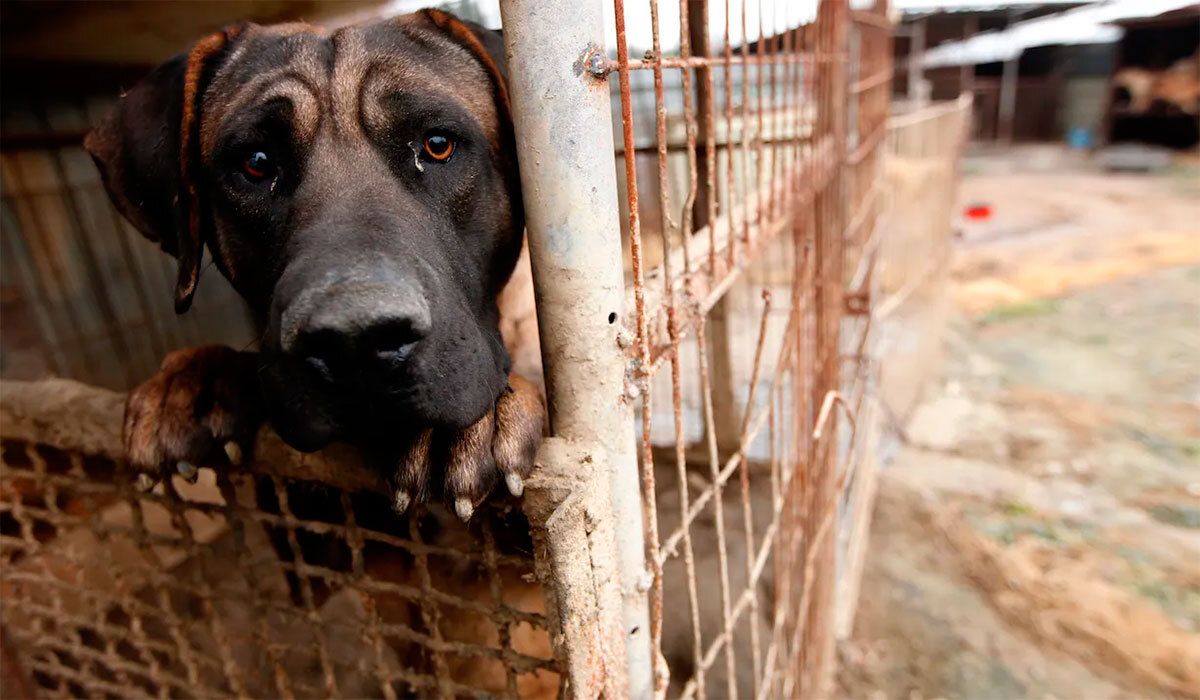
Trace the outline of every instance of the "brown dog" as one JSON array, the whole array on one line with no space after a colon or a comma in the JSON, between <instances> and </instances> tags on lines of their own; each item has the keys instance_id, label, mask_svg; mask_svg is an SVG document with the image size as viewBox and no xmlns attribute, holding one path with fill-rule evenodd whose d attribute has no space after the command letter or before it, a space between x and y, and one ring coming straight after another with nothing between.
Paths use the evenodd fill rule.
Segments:
<instances>
[{"instance_id":1,"label":"brown dog","mask_svg":"<svg viewBox=\"0 0 1200 700\"><path fill-rule=\"evenodd\" d=\"M292 447L309 452L336 440L354 443L395 484L394 509L403 512L412 501L445 500L466 521L503 476L508 491L520 496L543 431L544 413L539 386L512 372L515 367L538 378L540 365L528 262L521 257L524 221L500 35L434 10L330 32L305 24L235 27L204 38L136 85L85 142L117 207L141 232L179 260L176 309L187 310L199 279L203 247L261 320L263 333L258 354L209 345L168 355L159 373L130 393L126 408L125 443L134 463L192 474L197 466L240 462L265 418ZM473 616L447 610L437 623L444 638L496 648L498 633ZM505 692L504 667L469 658L448 668L460 684L496 693ZM372 577L400 583L413 573L404 554L391 550L363 562ZM459 596L491 602L488 582L469 566L443 572ZM375 604L385 621L419 627L403 599L381 594ZM540 611L540 589L515 576L503 586L526 609ZM532 628L511 641L543 659L550 656L548 635ZM522 695L550 695L558 677L540 673L520 677ZM304 543L304 558L335 570L346 563L321 554L322 542ZM414 669L427 663L419 647L401 642L394 652ZM323 508L320 496L293 501L292 508ZM442 539L466 534L446 527Z\"/></svg>"},{"instance_id":2,"label":"brown dog","mask_svg":"<svg viewBox=\"0 0 1200 700\"><path fill-rule=\"evenodd\" d=\"M394 481L397 510L416 500L445 499L466 520L502 477L511 492L520 495L542 433L543 411L537 387L514 374L502 337L498 302L521 253L524 223L500 35L433 10L329 33L307 24L235 27L206 37L128 91L110 117L85 140L116 206L141 232L179 260L176 309L187 310L197 285L204 249L263 322L260 353L205 346L172 353L158 374L132 392L127 405L124 439L134 462L194 472L194 465L239 462L265 417L291 446L309 452L336 440L354 442ZM527 320L509 318L502 323L535 344L518 356L536 360L536 339ZM507 295L507 299L532 299L531 288Z\"/></svg>"}]
</instances>

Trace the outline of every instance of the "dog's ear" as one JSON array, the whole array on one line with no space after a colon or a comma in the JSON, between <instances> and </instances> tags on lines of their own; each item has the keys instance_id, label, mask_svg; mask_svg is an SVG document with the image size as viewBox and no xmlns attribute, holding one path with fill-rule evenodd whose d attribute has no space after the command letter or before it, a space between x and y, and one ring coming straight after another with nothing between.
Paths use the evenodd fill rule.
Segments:
<instances>
[{"instance_id":1,"label":"dog's ear","mask_svg":"<svg viewBox=\"0 0 1200 700\"><path fill-rule=\"evenodd\" d=\"M199 162L198 135L203 88L241 28L234 27L203 37L188 51L162 64L121 98L120 102L84 140L84 146L99 168L104 185L119 211L143 234L179 260L174 306L179 314L189 309L198 281L203 250L202 215L196 183L196 168Z\"/></svg>"},{"instance_id":2,"label":"dog's ear","mask_svg":"<svg viewBox=\"0 0 1200 700\"><path fill-rule=\"evenodd\" d=\"M422 12L432 23L474 54L488 73L492 81L501 118L511 124L511 109L509 101L507 85L507 64L501 31L487 29L473 22L465 21L443 11L435 9L427 9Z\"/></svg>"}]
</instances>

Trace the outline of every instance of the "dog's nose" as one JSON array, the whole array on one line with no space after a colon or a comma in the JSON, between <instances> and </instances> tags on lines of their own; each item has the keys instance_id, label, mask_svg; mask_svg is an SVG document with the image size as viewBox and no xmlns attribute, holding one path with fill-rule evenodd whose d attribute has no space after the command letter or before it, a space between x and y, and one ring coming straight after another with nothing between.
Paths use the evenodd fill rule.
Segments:
<instances>
[{"instance_id":1,"label":"dog's nose","mask_svg":"<svg viewBox=\"0 0 1200 700\"><path fill-rule=\"evenodd\" d=\"M399 316L385 316L374 319L367 325L323 322L319 319L304 325L298 336L294 349L314 370L330 379L369 366L399 367L407 361L425 333L412 318Z\"/></svg>"},{"instance_id":2,"label":"dog's nose","mask_svg":"<svg viewBox=\"0 0 1200 700\"><path fill-rule=\"evenodd\" d=\"M280 315L280 348L293 357L302 358L321 375L330 380L347 376L369 376L371 370L398 368L410 359L414 350L431 330L431 316L424 295L405 284L344 283L313 289L297 296Z\"/></svg>"}]
</instances>

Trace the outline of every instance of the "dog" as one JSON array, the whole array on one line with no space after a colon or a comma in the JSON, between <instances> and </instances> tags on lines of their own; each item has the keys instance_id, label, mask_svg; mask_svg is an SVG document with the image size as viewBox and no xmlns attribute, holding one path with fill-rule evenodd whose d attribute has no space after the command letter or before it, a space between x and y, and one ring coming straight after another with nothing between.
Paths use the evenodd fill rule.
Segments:
<instances>
[{"instance_id":1,"label":"dog","mask_svg":"<svg viewBox=\"0 0 1200 700\"><path fill-rule=\"evenodd\" d=\"M197 466L228 467L246 460L264 421L297 451L314 451L334 442L351 442L394 486L391 509L402 514L414 503L441 502L467 522L498 484L520 497L546 425L532 285L527 257L523 253L524 219L501 35L434 9L329 32L309 24L237 25L202 38L129 90L84 142L116 207L140 232L178 260L175 309L187 311L199 282L204 250L252 310L262 331L258 353L211 345L175 351L126 401L123 437L130 462L195 478ZM463 685L503 694L506 674L498 664L452 662L450 672ZM472 617L447 611L438 624L445 638L493 647L499 642ZM407 556L397 550L372 555L363 564L385 580L402 581L413 574ZM491 602L487 580L461 566L444 574L462 583L458 594ZM375 605L391 623L422 626L402 599L380 594ZM305 559L335 570L348 568L325 542L299 540ZM558 677L541 673L520 678L522 695L551 696ZM540 612L540 588L520 578L505 583L510 594ZM320 494L291 493L293 512L319 518ZM524 648L544 658L552 656L546 632L529 630ZM399 641L395 657L418 666L430 664L419 647ZM281 559L292 558L285 533L267 529ZM321 609L345 598L331 592ZM289 574L294 599L299 581Z\"/></svg>"},{"instance_id":2,"label":"dog","mask_svg":"<svg viewBox=\"0 0 1200 700\"><path fill-rule=\"evenodd\" d=\"M312 452L336 441L354 442L394 482L397 511L413 503L442 498L465 520L500 481L519 496L543 432L544 414L539 386L515 373L502 336L499 300L522 252L524 220L500 35L439 11L431 10L328 33L308 24L232 27L200 39L190 50L162 65L122 97L117 108L84 140L114 204L139 231L177 259L176 311L188 309L199 281L203 249L251 308L263 330L258 353L213 346L180 350L167 357L158 373L130 393L123 432L131 462L147 467L168 466L190 476L197 466L241 462L264 419L295 449ZM530 325L522 319L506 319L509 330ZM533 298L530 286L506 298Z\"/></svg>"}]
</instances>

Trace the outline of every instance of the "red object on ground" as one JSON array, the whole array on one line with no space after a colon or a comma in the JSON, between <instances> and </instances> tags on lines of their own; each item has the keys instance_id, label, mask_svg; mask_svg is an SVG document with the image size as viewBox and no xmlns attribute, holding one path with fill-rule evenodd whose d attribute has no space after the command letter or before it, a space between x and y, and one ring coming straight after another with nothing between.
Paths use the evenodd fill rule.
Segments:
<instances>
[{"instance_id":1,"label":"red object on ground","mask_svg":"<svg viewBox=\"0 0 1200 700\"><path fill-rule=\"evenodd\" d=\"M972 205L967 208L965 214L967 218L975 220L982 220L989 219L992 214L992 207L989 205Z\"/></svg>"}]
</instances>

